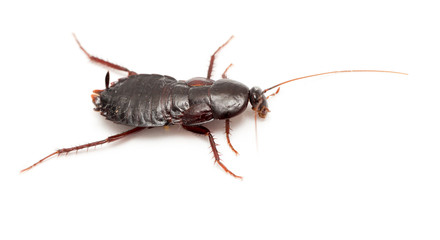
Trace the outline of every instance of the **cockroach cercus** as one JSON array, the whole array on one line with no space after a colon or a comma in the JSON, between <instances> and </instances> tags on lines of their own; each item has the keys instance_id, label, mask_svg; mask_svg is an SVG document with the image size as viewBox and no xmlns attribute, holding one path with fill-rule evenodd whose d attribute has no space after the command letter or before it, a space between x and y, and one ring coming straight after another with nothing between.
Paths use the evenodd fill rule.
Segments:
<instances>
[{"instance_id":1,"label":"cockroach cercus","mask_svg":"<svg viewBox=\"0 0 440 240\"><path fill-rule=\"evenodd\" d=\"M86 52L74 34L76 41L80 48L91 61L103 65L108 68L128 73L127 77L122 78L113 83L109 84L109 71L105 78L105 90L94 90L91 96L95 106L94 110L115 123L135 127L130 130L109 137L103 140L97 141L74 147L59 149L21 171L22 172L29 170L52 156L79 150L115 141L145 129L162 126L179 125L191 132L207 136L214 156L215 162L226 172L236 178L242 178L232 172L221 162L214 138L209 129L202 125L215 119L225 120L226 139L230 148L237 154L230 141L230 119L240 114L246 109L249 101L255 114L255 122L258 116L264 119L269 111L267 102L267 98L277 94L281 85L301 79L328 74L358 72L376 72L400 74L408 74L399 72L379 70L347 70L327 72L295 78L275 85L264 90L258 87L249 88L240 82L229 79L226 74L230 66L222 73L222 79L214 81L211 76L215 59L219 51L229 43L233 36L222 45L212 54L206 77L197 77L184 81L178 81L174 78L166 75L152 74L139 74L126 68L94 56ZM278 87L277 91L266 97L265 93Z\"/></svg>"}]
</instances>

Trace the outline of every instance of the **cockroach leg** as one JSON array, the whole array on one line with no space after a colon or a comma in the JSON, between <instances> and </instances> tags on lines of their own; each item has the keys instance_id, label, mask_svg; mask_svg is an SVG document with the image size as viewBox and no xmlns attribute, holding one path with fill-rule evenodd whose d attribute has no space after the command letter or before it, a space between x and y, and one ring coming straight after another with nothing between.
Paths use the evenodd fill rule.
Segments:
<instances>
[{"instance_id":1,"label":"cockroach leg","mask_svg":"<svg viewBox=\"0 0 440 240\"><path fill-rule=\"evenodd\" d=\"M223 80L224 79L227 79L227 74L226 74L230 67L234 65L231 63L225 70L222 75Z\"/></svg>"},{"instance_id":2,"label":"cockroach leg","mask_svg":"<svg viewBox=\"0 0 440 240\"><path fill-rule=\"evenodd\" d=\"M92 147L104 144L105 143L109 143L120 139L129 135L140 131L146 128L144 127L137 127L132 129L116 135L111 136L103 140L93 142L78 146L69 148L65 148L59 149L53 153L47 156L39 161L28 167L22 170L21 171L21 172L25 172L38 165L47 159L55 155L59 155L63 153L67 154L68 153L72 151L77 151L81 149Z\"/></svg>"},{"instance_id":3,"label":"cockroach leg","mask_svg":"<svg viewBox=\"0 0 440 240\"><path fill-rule=\"evenodd\" d=\"M234 36L231 36L226 42L217 49L211 57L210 62L209 69L208 67L207 79L211 79L212 71L213 71L213 67L215 59L217 53L231 41Z\"/></svg>"},{"instance_id":4,"label":"cockroach leg","mask_svg":"<svg viewBox=\"0 0 440 240\"><path fill-rule=\"evenodd\" d=\"M230 119L226 119L225 122L225 130L227 142L232 151L237 155L238 155L238 153L234 148L231 143L230 138Z\"/></svg>"},{"instance_id":5,"label":"cockroach leg","mask_svg":"<svg viewBox=\"0 0 440 240\"><path fill-rule=\"evenodd\" d=\"M88 53L82 46L77 38L75 34L73 34L73 36L75 39L80 48L87 56L91 61L96 63L101 64L112 69L128 72L128 76L134 75L137 75L137 73L128 69L124 67L110 62L94 56Z\"/></svg>"},{"instance_id":6,"label":"cockroach leg","mask_svg":"<svg viewBox=\"0 0 440 240\"><path fill-rule=\"evenodd\" d=\"M279 86L276 92L271 94L266 97L266 99L269 99L269 97L272 97L279 93L280 89L280 88Z\"/></svg>"},{"instance_id":7,"label":"cockroach leg","mask_svg":"<svg viewBox=\"0 0 440 240\"><path fill-rule=\"evenodd\" d=\"M205 127L196 125L190 126L182 125L183 128L191 132L198 134L202 134L208 136L210 144L211 147L214 155L215 161L220 167L222 167L225 172L231 175L236 178L242 179L242 177L237 175L236 175L227 168L221 161L219 155L219 153L216 147L216 144L212 135L210 131Z\"/></svg>"}]
</instances>

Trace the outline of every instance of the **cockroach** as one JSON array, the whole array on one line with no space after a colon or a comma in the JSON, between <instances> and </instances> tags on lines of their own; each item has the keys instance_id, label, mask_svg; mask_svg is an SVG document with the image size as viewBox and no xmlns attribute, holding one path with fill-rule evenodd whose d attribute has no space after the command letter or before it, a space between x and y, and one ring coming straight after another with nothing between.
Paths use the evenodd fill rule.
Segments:
<instances>
[{"instance_id":1,"label":"cockroach","mask_svg":"<svg viewBox=\"0 0 440 240\"><path fill-rule=\"evenodd\" d=\"M22 172L29 170L52 156L113 142L145 129L156 127L174 125L180 125L185 129L191 132L207 136L214 156L215 162L227 173L236 178L242 178L231 171L222 163L211 131L202 125L216 119L225 121L225 130L227 142L232 151L238 154L232 145L230 139L230 119L240 114L246 109L249 101L255 114L255 122L258 116L264 119L269 111L267 99L279 92L279 86L296 80L329 74L355 72L379 72L383 73L408 74L399 72L379 70L347 70L327 72L295 78L275 85L264 90L258 87L249 88L242 83L228 78L226 73L232 64L223 72L222 79L214 81L211 77L216 56L231 40L232 36L212 54L206 77L197 77L184 81L178 81L174 78L166 75L152 74L139 74L124 67L91 55L83 47L74 34L73 35L79 47L92 62L100 64L110 69L126 72L128 76L120 79L116 82L110 84L109 71L105 77L105 90L94 90L91 96L95 106L94 110L98 112L107 119L115 123L135 127L130 130L111 136L106 139L68 148L61 148L21 171ZM267 97L265 95L268 91L278 87L278 90Z\"/></svg>"}]
</instances>

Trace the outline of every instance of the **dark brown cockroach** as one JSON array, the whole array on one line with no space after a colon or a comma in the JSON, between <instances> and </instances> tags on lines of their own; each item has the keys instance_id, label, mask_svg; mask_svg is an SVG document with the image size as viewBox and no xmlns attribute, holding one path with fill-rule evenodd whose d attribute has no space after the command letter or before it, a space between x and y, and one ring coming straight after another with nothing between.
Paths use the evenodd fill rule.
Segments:
<instances>
[{"instance_id":1,"label":"dark brown cockroach","mask_svg":"<svg viewBox=\"0 0 440 240\"><path fill-rule=\"evenodd\" d=\"M179 124L185 129L191 132L207 136L216 162L224 171L237 178L242 178L233 173L221 162L214 138L209 129L201 125L216 119L225 121L225 125L227 142L233 152L238 153L231 144L229 136L230 128L230 119L242 113L246 108L249 101L255 113L255 117L265 118L269 111L266 99L278 93L280 85L297 80L327 74L353 72L378 72L404 74L399 72L376 70L349 70L326 72L293 79L280 83L264 90L258 87L249 88L240 82L229 79L226 75L227 71L231 65L222 73L222 79L214 81L211 77L216 54L229 43L233 36L216 50L211 57L207 77L198 77L185 81L178 81L170 76L154 74L139 74L126 68L104 60L89 54L82 46L74 34L74 37L80 48L92 62L101 64L111 69L127 72L128 76L120 79L115 83L110 84L108 71L105 80L105 90L94 90L91 96L96 110L107 119L116 123L134 127L134 128L125 132L111 136L105 139L74 147L59 149L20 172L26 171L41 163L48 158L57 155L112 142L148 128L173 125ZM277 91L266 97L264 93L277 87Z\"/></svg>"}]
</instances>

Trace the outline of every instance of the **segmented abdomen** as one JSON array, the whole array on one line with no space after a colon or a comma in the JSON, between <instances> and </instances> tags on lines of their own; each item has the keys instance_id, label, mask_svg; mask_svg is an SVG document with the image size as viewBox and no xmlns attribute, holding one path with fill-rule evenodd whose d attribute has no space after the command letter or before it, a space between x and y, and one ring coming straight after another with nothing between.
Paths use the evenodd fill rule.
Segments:
<instances>
[{"instance_id":1,"label":"segmented abdomen","mask_svg":"<svg viewBox=\"0 0 440 240\"><path fill-rule=\"evenodd\" d=\"M183 112L189 108L188 94L189 86L184 82L178 82L173 78L168 76L153 74L140 74L121 79L116 83L101 93L94 102L98 111L109 120L118 123L131 126L156 127L181 123L181 119Z\"/></svg>"}]
</instances>

